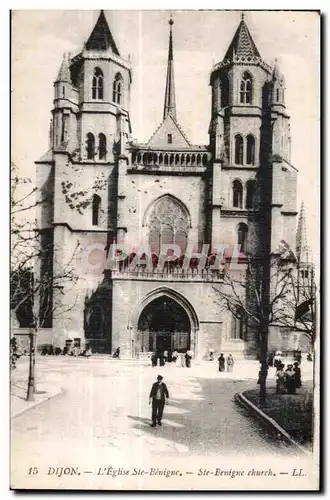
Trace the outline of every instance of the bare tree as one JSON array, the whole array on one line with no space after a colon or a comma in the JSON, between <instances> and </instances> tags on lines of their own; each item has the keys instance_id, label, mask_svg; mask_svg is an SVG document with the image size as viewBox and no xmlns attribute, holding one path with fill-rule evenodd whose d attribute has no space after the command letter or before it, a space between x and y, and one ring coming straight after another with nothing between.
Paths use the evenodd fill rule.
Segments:
<instances>
[{"instance_id":1,"label":"bare tree","mask_svg":"<svg viewBox=\"0 0 330 500\"><path fill-rule=\"evenodd\" d=\"M52 202L53 194L34 186L30 178L21 176L16 166L12 163L11 170L11 269L10 292L10 304L12 312L17 315L25 316L25 323L43 327L49 318L55 315L61 315L75 307L74 303L64 305L61 299L68 289L76 284L79 278L75 272L75 259L79 256L80 246L78 242L73 249L61 262L57 262L57 256L61 249L57 248L52 238L48 238L49 232L39 226L36 216L36 210ZM105 179L97 178L92 186L88 189L80 189L73 183L66 180L62 182L62 192L70 209L77 210L80 214L91 202L90 191L105 189Z\"/></svg>"},{"instance_id":2,"label":"bare tree","mask_svg":"<svg viewBox=\"0 0 330 500\"><path fill-rule=\"evenodd\" d=\"M247 329L256 333L256 339L259 344L261 364L266 361L262 358L267 357L267 352L268 330L264 325L275 325L302 332L309 337L312 343L315 339L315 297L316 292L313 269L309 269L309 275L301 273L293 254L287 247L271 255L269 274L269 300L265 301L263 292L264 288L263 263L252 257L246 256L241 266L243 271L238 272L233 271L228 263L224 268L224 280L221 287L214 287L219 297L220 305L231 312L234 317L244 322ZM265 401L267 372L264 378L260 377L260 403Z\"/></svg>"}]
</instances>

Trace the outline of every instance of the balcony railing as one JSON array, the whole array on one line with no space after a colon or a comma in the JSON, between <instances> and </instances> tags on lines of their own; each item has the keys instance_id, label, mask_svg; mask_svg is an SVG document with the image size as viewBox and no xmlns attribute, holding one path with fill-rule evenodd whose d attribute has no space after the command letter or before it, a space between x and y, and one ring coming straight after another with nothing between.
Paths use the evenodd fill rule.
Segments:
<instances>
[{"instance_id":1,"label":"balcony railing","mask_svg":"<svg viewBox=\"0 0 330 500\"><path fill-rule=\"evenodd\" d=\"M218 282L223 280L223 270L211 270L207 269L199 270L190 268L186 270L179 268L159 270L157 269L152 269L152 270L141 267L134 270L127 268L108 271L113 279L128 280L148 280L152 281L156 280L167 281L186 281L209 282Z\"/></svg>"},{"instance_id":2,"label":"balcony railing","mask_svg":"<svg viewBox=\"0 0 330 500\"><path fill-rule=\"evenodd\" d=\"M173 170L186 171L190 170L195 172L197 171L204 172L209 160L208 153L204 151L191 151L187 152L163 151L137 150L132 153L132 160L133 168L139 169L157 169L169 171Z\"/></svg>"}]
</instances>

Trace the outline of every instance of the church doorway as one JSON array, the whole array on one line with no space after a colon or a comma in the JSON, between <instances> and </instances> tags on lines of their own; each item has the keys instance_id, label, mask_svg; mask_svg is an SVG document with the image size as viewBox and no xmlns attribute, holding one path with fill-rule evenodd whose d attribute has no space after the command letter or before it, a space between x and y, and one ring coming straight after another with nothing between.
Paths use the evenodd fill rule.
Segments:
<instances>
[{"instance_id":1,"label":"church doorway","mask_svg":"<svg viewBox=\"0 0 330 500\"><path fill-rule=\"evenodd\" d=\"M139 318L138 325L138 339L140 346L142 352L159 352L170 351L185 352L191 348L191 327L190 320L186 311L177 301L167 295L163 295L150 302L143 310Z\"/></svg>"}]
</instances>

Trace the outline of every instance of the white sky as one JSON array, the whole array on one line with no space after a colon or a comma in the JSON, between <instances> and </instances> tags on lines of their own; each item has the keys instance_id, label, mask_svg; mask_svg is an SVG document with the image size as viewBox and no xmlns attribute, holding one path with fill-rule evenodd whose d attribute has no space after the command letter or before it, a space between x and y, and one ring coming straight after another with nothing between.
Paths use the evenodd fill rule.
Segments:
<instances>
[{"instance_id":1,"label":"white sky","mask_svg":"<svg viewBox=\"0 0 330 500\"><path fill-rule=\"evenodd\" d=\"M291 117L292 149L291 163L300 171L298 182L298 207L303 199L306 207L309 242L317 261L319 252L319 175L320 152L319 147L319 97L320 75L319 34L319 15L313 12L247 11L244 17L262 58L271 65L276 56L281 70L285 74L287 111ZM34 176L34 161L40 158L48 148L49 123L53 97L53 81L57 74L64 52L78 53L89 36L100 11L80 10L19 10L13 13L12 46L12 159L25 174ZM174 63L178 122L193 143L208 144L211 90L208 84L212 65L222 59L240 21L240 11L173 11ZM124 58L130 54L133 71L133 83L131 91L131 118L134 138L146 142L162 119L165 85L168 43L168 11L117 11L104 12L120 53Z\"/></svg>"}]
</instances>

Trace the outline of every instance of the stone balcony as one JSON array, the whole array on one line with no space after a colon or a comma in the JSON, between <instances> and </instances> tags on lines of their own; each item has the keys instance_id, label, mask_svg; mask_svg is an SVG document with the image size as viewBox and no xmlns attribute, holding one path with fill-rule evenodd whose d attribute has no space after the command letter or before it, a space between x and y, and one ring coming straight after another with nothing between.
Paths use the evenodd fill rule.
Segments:
<instances>
[{"instance_id":1,"label":"stone balcony","mask_svg":"<svg viewBox=\"0 0 330 500\"><path fill-rule=\"evenodd\" d=\"M160 281L169 281L192 282L223 282L223 272L220 270L210 270L206 269L202 270L194 269L190 268L186 270L179 268L159 270L157 269L148 270L141 267L139 269L131 270L128 267L121 270L107 270L106 273L111 279L120 280L137 280Z\"/></svg>"},{"instance_id":2,"label":"stone balcony","mask_svg":"<svg viewBox=\"0 0 330 500\"><path fill-rule=\"evenodd\" d=\"M161 172L200 173L205 172L210 159L209 154L205 149L180 151L162 150L157 151L146 149L140 149L132 152L132 164L130 169L133 171L157 171Z\"/></svg>"}]
</instances>

